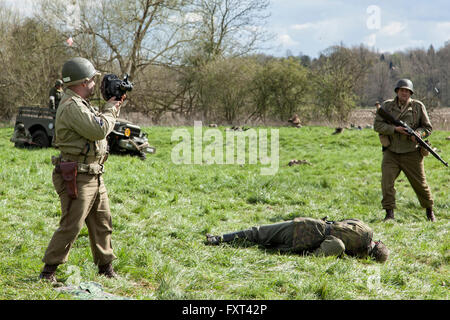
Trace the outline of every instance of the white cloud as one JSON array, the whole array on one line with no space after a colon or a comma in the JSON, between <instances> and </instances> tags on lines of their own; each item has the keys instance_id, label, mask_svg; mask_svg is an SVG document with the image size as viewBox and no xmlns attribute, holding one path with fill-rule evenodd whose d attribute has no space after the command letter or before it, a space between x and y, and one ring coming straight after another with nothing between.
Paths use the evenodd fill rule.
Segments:
<instances>
[{"instance_id":1,"label":"white cloud","mask_svg":"<svg viewBox=\"0 0 450 320\"><path fill-rule=\"evenodd\" d=\"M296 30L296 31L300 31L302 30L314 28L316 26L312 23L306 23L304 24L296 24L291 26L290 28Z\"/></svg>"},{"instance_id":2,"label":"white cloud","mask_svg":"<svg viewBox=\"0 0 450 320\"><path fill-rule=\"evenodd\" d=\"M407 25L408 24L395 21L381 28L380 32L382 35L389 36L394 36L402 32L407 28Z\"/></svg>"},{"instance_id":3,"label":"white cloud","mask_svg":"<svg viewBox=\"0 0 450 320\"><path fill-rule=\"evenodd\" d=\"M295 46L299 44L299 43L293 40L290 35L286 34L282 34L278 36L278 41L281 45L286 46Z\"/></svg>"},{"instance_id":4,"label":"white cloud","mask_svg":"<svg viewBox=\"0 0 450 320\"><path fill-rule=\"evenodd\" d=\"M439 28L443 28L450 29L450 22L440 22L442 23L438 23L437 25Z\"/></svg>"},{"instance_id":5,"label":"white cloud","mask_svg":"<svg viewBox=\"0 0 450 320\"><path fill-rule=\"evenodd\" d=\"M447 37L448 36L450 35L450 22L439 22L441 23L437 23L436 26L437 31L440 32L447 33Z\"/></svg>"},{"instance_id":6,"label":"white cloud","mask_svg":"<svg viewBox=\"0 0 450 320\"><path fill-rule=\"evenodd\" d=\"M31 0L4 0L3 3L7 6L11 8L19 11L20 13L28 16L32 14L33 10L33 1Z\"/></svg>"}]
</instances>

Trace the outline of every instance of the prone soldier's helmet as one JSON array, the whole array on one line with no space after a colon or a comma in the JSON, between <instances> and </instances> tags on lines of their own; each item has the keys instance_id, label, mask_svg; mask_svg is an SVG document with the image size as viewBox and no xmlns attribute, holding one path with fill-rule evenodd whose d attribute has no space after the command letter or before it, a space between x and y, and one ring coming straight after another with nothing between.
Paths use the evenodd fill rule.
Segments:
<instances>
[{"instance_id":1,"label":"prone soldier's helmet","mask_svg":"<svg viewBox=\"0 0 450 320\"><path fill-rule=\"evenodd\" d=\"M18 131L19 130L24 130L25 129L25 125L22 123L18 123L16 127Z\"/></svg>"},{"instance_id":2,"label":"prone soldier's helmet","mask_svg":"<svg viewBox=\"0 0 450 320\"><path fill-rule=\"evenodd\" d=\"M377 262L383 263L388 259L389 255L389 251L382 241L379 241L375 242L375 245L370 254Z\"/></svg>"},{"instance_id":3,"label":"prone soldier's helmet","mask_svg":"<svg viewBox=\"0 0 450 320\"><path fill-rule=\"evenodd\" d=\"M58 79L55 81L55 87L62 86L64 84L62 80Z\"/></svg>"},{"instance_id":4,"label":"prone soldier's helmet","mask_svg":"<svg viewBox=\"0 0 450 320\"><path fill-rule=\"evenodd\" d=\"M62 69L62 73L63 81L66 86L71 86L79 84L91 79L95 76L100 75L100 72L98 72L90 61L84 58L80 57L75 57L65 62Z\"/></svg>"},{"instance_id":5,"label":"prone soldier's helmet","mask_svg":"<svg viewBox=\"0 0 450 320\"><path fill-rule=\"evenodd\" d=\"M395 89L396 94L400 88L404 88L410 90L411 94L414 94L414 90L412 81L408 79L400 79L397 83Z\"/></svg>"}]
</instances>

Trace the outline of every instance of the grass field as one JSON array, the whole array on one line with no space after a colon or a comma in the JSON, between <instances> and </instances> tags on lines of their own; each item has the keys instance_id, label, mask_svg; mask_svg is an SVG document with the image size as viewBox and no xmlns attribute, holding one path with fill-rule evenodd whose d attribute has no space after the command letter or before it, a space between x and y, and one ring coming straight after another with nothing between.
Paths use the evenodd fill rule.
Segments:
<instances>
[{"instance_id":1,"label":"grass field","mask_svg":"<svg viewBox=\"0 0 450 320\"><path fill-rule=\"evenodd\" d=\"M437 223L427 223L425 213L403 173L397 181L397 221L383 223L384 212L381 208L380 169L382 152L374 130L346 131L339 135L331 135L333 130L325 127L279 128L280 166L277 174L268 177L260 174L261 164L227 165L175 165L171 159L171 153L177 142L170 142L174 127L144 128L157 152L144 161L126 156L110 156L106 165L105 182L108 190L113 218L113 245L117 258L113 265L121 277L111 280L99 276L92 260L87 229L83 229L70 253L69 262L58 269L57 278L67 284L74 270L78 270L82 281L98 281L111 294L133 299L379 299L448 299L450 247L449 234L450 188L450 171L430 155L425 161L427 178L435 199ZM50 284L37 280L42 265L41 259L52 235L58 224L61 211L51 180L51 156L58 153L56 149L32 150L15 149L9 141L13 128L0 128L0 299L76 299L71 295L59 293ZM222 233L291 219L297 216L320 218L327 216L332 220L355 218L365 221L373 228L375 240L381 239L391 249L391 256L386 264L346 257L340 259L299 256L262 248L256 245L222 245L214 247L204 245L205 233ZM445 140L450 132L435 131L430 139L445 160L450 161L450 141ZM312 165L287 166L291 159L308 160Z\"/></svg>"}]
</instances>

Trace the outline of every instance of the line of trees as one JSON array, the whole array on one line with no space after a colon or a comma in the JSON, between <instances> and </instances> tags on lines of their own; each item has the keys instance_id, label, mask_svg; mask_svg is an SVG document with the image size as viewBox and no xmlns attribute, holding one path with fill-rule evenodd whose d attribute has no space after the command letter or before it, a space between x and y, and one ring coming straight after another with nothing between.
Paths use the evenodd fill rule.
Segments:
<instances>
[{"instance_id":1,"label":"line of trees","mask_svg":"<svg viewBox=\"0 0 450 320\"><path fill-rule=\"evenodd\" d=\"M22 19L17 13L10 10L0 1L0 62L4 70L0 82L0 118L7 119L13 117L19 105L47 105L48 90L59 77L63 62L72 56L82 56L91 60L100 71L122 75L128 73L135 84L127 108L145 114L156 124L168 113L183 119L193 119L226 124L280 120L285 121L296 112L304 121L325 119L334 122L345 123L352 109L362 106L373 106L376 101L393 97L393 88L398 78L406 77L413 80L418 97L430 108L450 105L449 82L450 42L436 51L431 45L428 50L414 49L392 53L380 53L363 46L347 47L342 44L326 48L317 59L301 54L295 55L288 53L282 58L259 54L271 36L263 29L270 0L111 0L91 1L41 0L36 3L35 17ZM69 38L74 42L70 45L65 41Z\"/></svg>"}]
</instances>

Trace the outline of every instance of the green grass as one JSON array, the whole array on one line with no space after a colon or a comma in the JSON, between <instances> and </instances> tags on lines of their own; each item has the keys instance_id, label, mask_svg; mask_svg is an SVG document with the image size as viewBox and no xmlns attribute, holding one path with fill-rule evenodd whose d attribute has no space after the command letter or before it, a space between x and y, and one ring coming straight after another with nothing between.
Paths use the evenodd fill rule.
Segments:
<instances>
[{"instance_id":1,"label":"green grass","mask_svg":"<svg viewBox=\"0 0 450 320\"><path fill-rule=\"evenodd\" d=\"M99 277L92 261L87 230L83 229L72 250L67 264L58 268L57 278L66 282L74 265L80 269L82 281L94 281L102 284L106 292L134 299L424 299L449 299L449 245L450 177L449 170L431 156L425 159L427 178L435 199L437 222L433 224L426 221L426 216L405 176L401 175L396 183L397 201L396 221L383 223L384 213L381 207L380 170L382 156L377 136L373 130L347 131L340 135L331 135L333 129L324 127L280 128L280 168L275 176L260 175L261 165L174 165L171 160L171 151L178 142L171 142L171 134L177 128L155 127L145 129L153 146L157 147L157 153L143 161L127 156L110 156L106 165L105 182L108 190L113 218L113 245L117 259L113 264L121 278L112 280ZM42 257L49 241L58 224L61 211L51 180L51 156L58 153L56 149L32 150L15 149L9 141L13 128L0 128L0 299L74 299L69 295L59 293L46 283L38 281ZM322 217L327 215L331 219L358 218L368 223L374 230L375 239L382 239L392 252L387 264L381 265L370 260L306 257L266 249L248 243L244 246L224 245L213 247L204 245L204 235L208 232L217 234L290 219L297 216ZM450 160L450 143L444 139L450 132L434 132L430 140L446 161ZM286 166L291 159L308 160L312 165Z\"/></svg>"}]
</instances>

